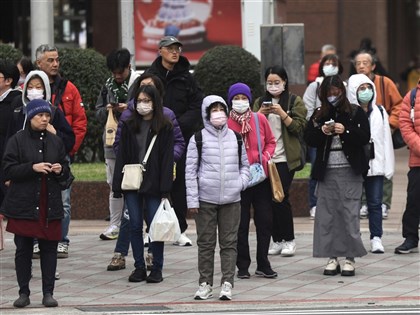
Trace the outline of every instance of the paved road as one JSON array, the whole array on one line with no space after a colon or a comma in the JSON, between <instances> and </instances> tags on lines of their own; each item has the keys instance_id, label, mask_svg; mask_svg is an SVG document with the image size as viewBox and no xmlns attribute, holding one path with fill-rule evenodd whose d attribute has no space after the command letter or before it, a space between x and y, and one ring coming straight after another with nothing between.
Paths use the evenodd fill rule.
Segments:
<instances>
[{"instance_id":1,"label":"paved road","mask_svg":"<svg viewBox=\"0 0 420 315\"><path fill-rule=\"evenodd\" d=\"M356 260L356 277L327 277L322 275L325 259L312 258L312 236L313 222L306 217L295 219L297 254L292 257L270 256L272 266L279 274L278 279L266 279L253 276L249 279L235 279L232 302L218 301L220 274L219 259L216 251L216 261L214 293L216 298L205 301L196 301L192 299L198 285L197 258L197 247L179 247L167 244L165 248L164 281L160 284L130 283L126 280L134 266L131 256L127 258L127 269L113 272L105 271L112 255L115 241L101 241L98 236L106 226L106 221L72 221L71 226L71 242L69 259L59 259L58 268L62 278L56 282L55 296L61 306L57 309L46 309L41 304L42 294L39 261L34 260L34 275L30 285L32 290L30 306L22 310L13 309L12 303L17 297L17 287L14 266L14 247L11 234L6 234L6 249L0 253L0 314L159 314L163 313L192 314L212 313L217 314L328 314L377 314L385 312L399 314L420 313L420 254L395 255L392 250L401 243L401 218L405 202L407 163L407 152L403 149L397 151L397 170L394 180L394 200L389 219L384 222L384 233L383 240L386 252L382 255L371 254ZM369 249L369 237L367 220L362 220L362 235L365 246ZM250 237L253 260L255 258L256 236L252 231ZM187 232L194 242L196 238L194 222L190 220L190 226ZM254 271L256 266L254 261L249 271Z\"/></svg>"}]
</instances>

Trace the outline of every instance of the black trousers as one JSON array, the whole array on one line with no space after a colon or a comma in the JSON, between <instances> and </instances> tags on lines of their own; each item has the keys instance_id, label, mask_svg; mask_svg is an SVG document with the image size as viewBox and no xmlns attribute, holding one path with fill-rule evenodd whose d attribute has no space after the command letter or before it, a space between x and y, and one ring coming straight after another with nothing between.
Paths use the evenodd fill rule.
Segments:
<instances>
[{"instance_id":1,"label":"black trousers","mask_svg":"<svg viewBox=\"0 0 420 315\"><path fill-rule=\"evenodd\" d=\"M188 226L186 219L187 208L186 193L185 177L185 173L186 153L184 153L180 160L176 163L176 178L172 186L171 199L173 207L179 222L181 233L185 232Z\"/></svg>"},{"instance_id":2,"label":"black trousers","mask_svg":"<svg viewBox=\"0 0 420 315\"><path fill-rule=\"evenodd\" d=\"M238 233L237 249L238 249L236 264L239 270L248 270L251 263L249 244L249 228L251 216L251 205L253 206L254 212L254 222L256 227L257 241L257 249L256 253L257 263L257 269L262 270L271 267L268 257L268 252L272 230L272 223L273 221L271 199L271 188L268 178L264 181L257 185L247 189L241 193L241 218Z\"/></svg>"},{"instance_id":3,"label":"black trousers","mask_svg":"<svg viewBox=\"0 0 420 315\"><path fill-rule=\"evenodd\" d=\"M419 202L420 190L420 167L413 167L409 169L408 176L407 196L406 203L406 208L403 215L402 222L403 225L402 230L403 237L417 242L419 241L419 232L418 232L420 217L420 206Z\"/></svg>"},{"instance_id":4,"label":"black trousers","mask_svg":"<svg viewBox=\"0 0 420 315\"><path fill-rule=\"evenodd\" d=\"M272 236L274 242L281 242L282 240L289 241L294 240L294 226L292 210L291 205L289 199L289 191L294 175L294 171L290 172L286 162L278 163L275 164L280 177L284 192L285 196L282 203L272 202L273 214L273 231Z\"/></svg>"},{"instance_id":5,"label":"black trousers","mask_svg":"<svg viewBox=\"0 0 420 315\"><path fill-rule=\"evenodd\" d=\"M32 275L32 263L33 245L34 239L30 237L26 237L15 235L14 240L16 246L15 261L15 266L19 289L19 294L25 294L30 295L29 283ZM57 263L57 249L58 241L54 241L39 239L38 240L40 251L40 259L42 278L42 288L43 294L49 293L53 294L55 282L55 275Z\"/></svg>"}]
</instances>

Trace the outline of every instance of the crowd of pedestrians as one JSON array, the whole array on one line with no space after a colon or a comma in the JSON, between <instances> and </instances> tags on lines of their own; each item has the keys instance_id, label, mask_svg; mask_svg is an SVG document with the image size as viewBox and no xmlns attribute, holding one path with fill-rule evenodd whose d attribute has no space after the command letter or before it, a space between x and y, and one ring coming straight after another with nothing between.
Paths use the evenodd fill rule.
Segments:
<instances>
[{"instance_id":1,"label":"crowd of pedestrians","mask_svg":"<svg viewBox=\"0 0 420 315\"><path fill-rule=\"evenodd\" d=\"M213 297L215 250L219 241L221 272L219 300L232 300L235 277L249 280L252 258L249 243L251 217L256 228L257 247L255 276L274 279L278 274L271 266L269 255L294 256L298 247L295 237L290 189L295 173L306 165L306 157L301 155L307 145L311 167L309 196L310 216L314 221L313 256L328 258L323 275L356 276L356 258L368 254L361 240L360 219L367 217L369 222L371 253L384 254L382 220L387 218L391 205L394 162L392 134L400 131L410 150L406 211L403 218L403 242L394 253L403 254L418 251L420 212L416 200L420 187L420 84L403 98L392 80L375 72L377 57L372 50L360 49L352 55L355 74L345 79L342 65L332 44L323 46L320 60L311 66L307 89L302 98L291 91L286 69L279 65L268 66L264 75L264 94L255 98L247 82L236 82L226 88L226 95L204 95L190 71L190 62L182 54L183 44L175 36L163 36L158 45L158 55L150 67L141 76L131 68L131 52L124 48L111 51L105 60L112 75L104 82L96 104L96 115L104 129L103 137L110 217L110 224L99 237L103 240L117 240L108 271L125 270L130 243L134 260L134 269L127 278L131 282L159 283L164 280L164 242L151 240L148 235L149 228L162 201L169 198L175 210L181 234L173 244L179 246L194 246L186 234L188 213L196 222L199 280L193 299L204 300ZM0 60L0 94L1 212L7 219L7 231L14 233L16 273L20 296L13 304L19 308L29 305L32 258L41 258L43 305L54 308L58 303L53 296L58 258L68 258L70 241L68 237L70 219L71 163L86 134L87 120L81 97L75 85L59 75L59 56L56 46L42 45L36 49L36 71L23 59L16 65ZM138 189L123 189L123 170L129 164L144 165L143 181ZM284 198L280 203L273 199L268 172L268 161L275 164L284 192Z\"/></svg>"}]
</instances>

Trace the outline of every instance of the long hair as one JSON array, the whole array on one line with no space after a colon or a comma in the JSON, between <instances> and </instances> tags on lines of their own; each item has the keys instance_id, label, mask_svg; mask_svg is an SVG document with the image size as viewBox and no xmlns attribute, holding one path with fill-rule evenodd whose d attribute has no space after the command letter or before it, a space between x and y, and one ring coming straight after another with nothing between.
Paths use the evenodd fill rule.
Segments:
<instances>
[{"instance_id":1,"label":"long hair","mask_svg":"<svg viewBox=\"0 0 420 315\"><path fill-rule=\"evenodd\" d=\"M319 98L321 102L320 110L316 111L315 116L317 120L322 117L327 117L330 111L333 106L328 100L329 93L332 87L335 87L339 89L341 93L337 101L337 105L335 106L337 113L351 113L352 109L349 101L346 96L346 88L343 81L339 75L325 77L319 88Z\"/></svg>"},{"instance_id":2,"label":"long hair","mask_svg":"<svg viewBox=\"0 0 420 315\"><path fill-rule=\"evenodd\" d=\"M288 76L286 70L282 67L278 65L273 65L275 66L268 67L265 72L264 76L265 82L266 82L269 75L272 74L278 75L285 83L285 87L284 91L280 94L279 100L279 104L288 104L289 98L288 80ZM273 97L266 89L265 95L264 96L260 98L258 106L260 107L263 101L271 101Z\"/></svg>"},{"instance_id":3,"label":"long hair","mask_svg":"<svg viewBox=\"0 0 420 315\"><path fill-rule=\"evenodd\" d=\"M171 121L167 119L164 115L163 110L162 99L159 92L155 86L149 85L143 85L136 88L134 103L134 109L136 109L138 96L142 93L146 94L150 99L153 105L153 116L151 122L151 129L154 134L159 134L159 131L168 126L172 127ZM134 110L131 116L127 120L127 124L131 130L137 133L140 132L140 126L143 121L143 116L138 113L137 110Z\"/></svg>"},{"instance_id":4,"label":"long hair","mask_svg":"<svg viewBox=\"0 0 420 315\"><path fill-rule=\"evenodd\" d=\"M343 67L340 61L338 56L335 54L327 54L321 59L319 67L319 76L324 77L325 77L323 70L324 65L326 62L331 60L338 68L338 73L340 76L343 72Z\"/></svg>"}]
</instances>

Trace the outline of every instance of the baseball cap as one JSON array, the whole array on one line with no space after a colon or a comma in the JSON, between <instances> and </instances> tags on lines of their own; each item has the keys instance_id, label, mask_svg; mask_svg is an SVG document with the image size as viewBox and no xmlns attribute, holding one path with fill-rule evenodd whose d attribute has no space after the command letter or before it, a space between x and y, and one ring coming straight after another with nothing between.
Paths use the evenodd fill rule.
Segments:
<instances>
[{"instance_id":1,"label":"baseball cap","mask_svg":"<svg viewBox=\"0 0 420 315\"><path fill-rule=\"evenodd\" d=\"M165 47L169 46L173 44L177 44L181 46L183 46L182 44L176 37L172 36L166 36L162 38L159 43L159 48Z\"/></svg>"}]
</instances>

